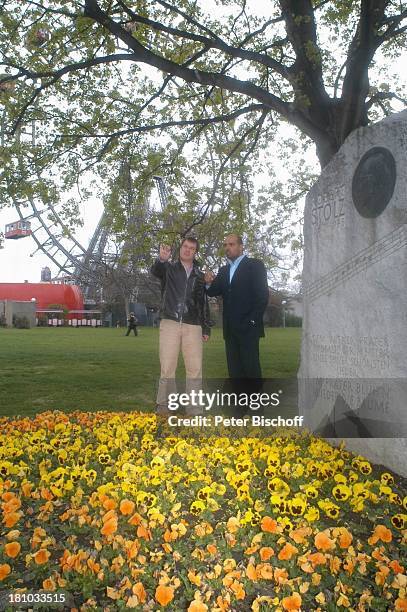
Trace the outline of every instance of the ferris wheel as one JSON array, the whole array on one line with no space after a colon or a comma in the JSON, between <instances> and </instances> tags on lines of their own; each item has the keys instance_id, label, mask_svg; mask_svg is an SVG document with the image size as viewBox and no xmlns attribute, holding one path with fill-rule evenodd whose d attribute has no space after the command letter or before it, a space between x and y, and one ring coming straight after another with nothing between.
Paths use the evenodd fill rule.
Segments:
<instances>
[{"instance_id":1,"label":"ferris wheel","mask_svg":"<svg viewBox=\"0 0 407 612\"><path fill-rule=\"evenodd\" d=\"M117 256L109 251L108 244L111 231L108 215L103 212L87 246L83 245L77 240L60 215L58 207L50 204L44 205L30 197L27 202L15 202L14 205L19 217L18 221L11 223L6 226L4 235L5 239L17 239L29 237L35 242L35 250L30 254L31 258L40 251L46 255L57 269L57 275L54 280L67 283L72 283L81 285L85 298L94 298L101 283L101 277L107 266L113 266ZM168 202L168 192L163 178L155 175L154 180L156 184L162 211Z\"/></svg>"},{"instance_id":2,"label":"ferris wheel","mask_svg":"<svg viewBox=\"0 0 407 612\"><path fill-rule=\"evenodd\" d=\"M77 284L82 287L85 299L91 300L97 297L98 293L106 267L114 267L118 255L109 252L109 238L111 234L111 226L107 212L103 212L87 246L80 243L64 220L60 210L62 205L45 204L29 196L25 202L14 201L14 206L18 215L18 220L6 225L4 235L5 239L16 240L29 237L35 242L35 250L30 254L31 258L39 251L45 254L58 270L54 281ZM165 210L168 200L168 192L164 179L156 174L153 178L157 188L161 210ZM31 140L31 144L35 144L36 128L34 120L29 126L19 130L15 138ZM2 129L2 141L4 138L4 129Z\"/></svg>"},{"instance_id":3,"label":"ferris wheel","mask_svg":"<svg viewBox=\"0 0 407 612\"><path fill-rule=\"evenodd\" d=\"M102 273L109 267L113 267L117 261L117 252L113 254L109 253L109 238L112 234L110 221L106 211L103 212L87 246L80 243L66 223L61 212L63 204L47 204L29 196L25 202L13 201L19 219L6 225L4 238L16 240L29 237L36 245L31 257L40 251L45 254L57 269L56 281L79 284L82 288L85 299L94 296L101 284ZM20 126L13 137L20 143L26 142L35 147L37 138L37 126L34 119ZM27 34L25 43L30 48L42 47L50 38L50 33L46 27L34 27ZM167 205L168 195L166 184L161 176L154 176L160 203L160 209L163 211ZM9 74L0 74L0 98L11 96L15 85ZM4 147L6 138L6 110L4 109L0 122L0 144Z\"/></svg>"}]
</instances>

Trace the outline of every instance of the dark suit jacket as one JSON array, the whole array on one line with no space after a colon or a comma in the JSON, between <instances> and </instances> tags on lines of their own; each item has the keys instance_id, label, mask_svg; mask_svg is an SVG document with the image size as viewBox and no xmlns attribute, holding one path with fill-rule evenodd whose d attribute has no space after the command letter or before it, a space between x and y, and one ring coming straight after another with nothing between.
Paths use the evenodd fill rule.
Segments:
<instances>
[{"instance_id":1,"label":"dark suit jacket","mask_svg":"<svg viewBox=\"0 0 407 612\"><path fill-rule=\"evenodd\" d=\"M268 302L269 295L266 270L262 260L244 257L236 270L230 284L229 277L230 265L222 266L216 277L207 290L208 297L223 296L223 335L225 339L230 332L241 334L256 333L260 337L264 335L263 315Z\"/></svg>"}]
</instances>

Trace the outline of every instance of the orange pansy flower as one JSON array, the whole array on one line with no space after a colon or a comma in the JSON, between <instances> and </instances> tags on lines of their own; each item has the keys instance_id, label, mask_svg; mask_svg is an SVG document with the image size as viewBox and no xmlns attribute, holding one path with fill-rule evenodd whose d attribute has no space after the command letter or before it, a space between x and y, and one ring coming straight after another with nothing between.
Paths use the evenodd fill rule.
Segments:
<instances>
[{"instance_id":1,"label":"orange pansy flower","mask_svg":"<svg viewBox=\"0 0 407 612\"><path fill-rule=\"evenodd\" d=\"M259 552L261 560L264 561L266 561L272 557L275 553L272 547L262 547Z\"/></svg>"},{"instance_id":2,"label":"orange pansy flower","mask_svg":"<svg viewBox=\"0 0 407 612\"><path fill-rule=\"evenodd\" d=\"M340 547L345 549L350 547L349 546L351 545L353 538L352 534L345 528L341 528L341 530L340 535L338 540L339 544Z\"/></svg>"},{"instance_id":3,"label":"orange pansy flower","mask_svg":"<svg viewBox=\"0 0 407 612\"><path fill-rule=\"evenodd\" d=\"M407 612L407 598L398 598L395 602L395 610L398 612Z\"/></svg>"},{"instance_id":4,"label":"orange pansy flower","mask_svg":"<svg viewBox=\"0 0 407 612\"><path fill-rule=\"evenodd\" d=\"M403 574L404 572L405 571L403 566L399 564L400 563L396 560L392 560L389 565L394 572L397 573Z\"/></svg>"},{"instance_id":5,"label":"orange pansy flower","mask_svg":"<svg viewBox=\"0 0 407 612\"><path fill-rule=\"evenodd\" d=\"M331 539L328 536L325 532L320 532L315 536L314 541L315 545L317 549L322 550L329 550L335 547L335 542Z\"/></svg>"},{"instance_id":6,"label":"orange pansy flower","mask_svg":"<svg viewBox=\"0 0 407 612\"><path fill-rule=\"evenodd\" d=\"M375 576L375 581L377 585L383 585L386 581L387 575L389 574L390 570L387 566L381 566Z\"/></svg>"},{"instance_id":7,"label":"orange pansy flower","mask_svg":"<svg viewBox=\"0 0 407 612\"><path fill-rule=\"evenodd\" d=\"M140 547L138 540L132 541L134 542L129 541L126 546L127 554L128 559L132 559L136 557L139 551Z\"/></svg>"},{"instance_id":8,"label":"orange pansy flower","mask_svg":"<svg viewBox=\"0 0 407 612\"><path fill-rule=\"evenodd\" d=\"M150 530L146 528L142 525L139 525L137 531L137 537L142 538L146 540L152 540L152 536Z\"/></svg>"},{"instance_id":9,"label":"orange pansy flower","mask_svg":"<svg viewBox=\"0 0 407 612\"><path fill-rule=\"evenodd\" d=\"M169 586L159 585L156 589L155 594L155 598L158 603L162 606L165 606L173 600L174 596L174 590L173 588Z\"/></svg>"},{"instance_id":10,"label":"orange pansy flower","mask_svg":"<svg viewBox=\"0 0 407 612\"><path fill-rule=\"evenodd\" d=\"M6 502L2 504L2 508L5 515L6 514L12 512L14 512L20 508L21 506L21 502L19 498L13 497Z\"/></svg>"},{"instance_id":11,"label":"orange pansy flower","mask_svg":"<svg viewBox=\"0 0 407 612\"><path fill-rule=\"evenodd\" d=\"M312 553L307 556L308 561L309 560L313 567L317 566L318 565L325 565L327 560L326 559L325 555L319 552L315 552L317 553Z\"/></svg>"},{"instance_id":12,"label":"orange pansy flower","mask_svg":"<svg viewBox=\"0 0 407 612\"><path fill-rule=\"evenodd\" d=\"M32 485L29 483L24 483L21 487L23 493L25 497L29 497L31 494Z\"/></svg>"},{"instance_id":13,"label":"orange pansy flower","mask_svg":"<svg viewBox=\"0 0 407 612\"><path fill-rule=\"evenodd\" d=\"M145 602L147 598L147 594L142 583L138 582L133 586L132 591L137 597L140 603L145 603Z\"/></svg>"},{"instance_id":14,"label":"orange pansy flower","mask_svg":"<svg viewBox=\"0 0 407 612\"><path fill-rule=\"evenodd\" d=\"M115 500L111 498L108 498L104 500L102 506L103 504L104 509L109 510L114 510L117 506L117 504Z\"/></svg>"},{"instance_id":15,"label":"orange pansy flower","mask_svg":"<svg viewBox=\"0 0 407 612\"><path fill-rule=\"evenodd\" d=\"M38 565L45 564L48 560L50 556L50 552L48 550L44 549L39 549L33 556L33 557L35 561Z\"/></svg>"},{"instance_id":16,"label":"orange pansy flower","mask_svg":"<svg viewBox=\"0 0 407 612\"><path fill-rule=\"evenodd\" d=\"M132 515L128 521L129 524L136 526L140 524L142 520L142 518L140 514L136 513L133 516Z\"/></svg>"},{"instance_id":17,"label":"orange pansy flower","mask_svg":"<svg viewBox=\"0 0 407 612\"><path fill-rule=\"evenodd\" d=\"M3 522L7 528L12 528L19 520L21 516L21 512L10 512L4 515Z\"/></svg>"},{"instance_id":18,"label":"orange pansy flower","mask_svg":"<svg viewBox=\"0 0 407 612\"><path fill-rule=\"evenodd\" d=\"M386 559L382 553L382 550L378 548L376 548L372 551L371 555L373 558L379 561L382 561ZM384 549L383 546L382 549Z\"/></svg>"},{"instance_id":19,"label":"orange pansy flower","mask_svg":"<svg viewBox=\"0 0 407 612\"><path fill-rule=\"evenodd\" d=\"M4 580L11 572L11 569L9 564L5 563L6 564L0 564L0 581Z\"/></svg>"},{"instance_id":20,"label":"orange pansy flower","mask_svg":"<svg viewBox=\"0 0 407 612\"><path fill-rule=\"evenodd\" d=\"M104 535L110 535L116 532L117 530L118 524L117 517L112 517L104 523L103 528L102 526L101 533Z\"/></svg>"},{"instance_id":21,"label":"orange pansy flower","mask_svg":"<svg viewBox=\"0 0 407 612\"><path fill-rule=\"evenodd\" d=\"M372 545L376 544L378 540L380 540L387 543L392 541L392 532L384 525L380 524L376 526L372 535L368 540L368 543Z\"/></svg>"},{"instance_id":22,"label":"orange pansy flower","mask_svg":"<svg viewBox=\"0 0 407 612\"><path fill-rule=\"evenodd\" d=\"M55 591L56 589L56 585L55 581L51 578L47 578L42 582L43 589L50 591Z\"/></svg>"},{"instance_id":23,"label":"orange pansy flower","mask_svg":"<svg viewBox=\"0 0 407 612\"><path fill-rule=\"evenodd\" d=\"M12 492L8 491L4 493L3 493L1 497L3 501L7 502L14 498L15 498L15 494Z\"/></svg>"},{"instance_id":24,"label":"orange pansy flower","mask_svg":"<svg viewBox=\"0 0 407 612\"><path fill-rule=\"evenodd\" d=\"M334 574L338 573L339 570L341 565L341 561L339 557L335 556L334 557L330 559L330 561L329 565L331 573Z\"/></svg>"},{"instance_id":25,"label":"orange pansy flower","mask_svg":"<svg viewBox=\"0 0 407 612\"><path fill-rule=\"evenodd\" d=\"M262 531L272 533L277 533L278 531L278 525L277 521L268 516L264 516L266 517L263 517L261 523L261 527Z\"/></svg>"},{"instance_id":26,"label":"orange pansy flower","mask_svg":"<svg viewBox=\"0 0 407 612\"><path fill-rule=\"evenodd\" d=\"M240 527L240 521L235 517L230 517L227 522L227 524L226 526L229 533L236 533Z\"/></svg>"},{"instance_id":27,"label":"orange pansy flower","mask_svg":"<svg viewBox=\"0 0 407 612\"><path fill-rule=\"evenodd\" d=\"M193 600L189 606L187 610L187 612L206 612L209 610L208 609L207 605L202 602L197 600Z\"/></svg>"},{"instance_id":28,"label":"orange pansy flower","mask_svg":"<svg viewBox=\"0 0 407 612\"><path fill-rule=\"evenodd\" d=\"M257 574L255 566L251 563L249 563L246 569L246 574L249 579L253 581L257 581Z\"/></svg>"},{"instance_id":29,"label":"orange pansy flower","mask_svg":"<svg viewBox=\"0 0 407 612\"><path fill-rule=\"evenodd\" d=\"M46 488L42 488L41 491L41 497L46 500L50 501L54 499L54 496L50 490Z\"/></svg>"},{"instance_id":30,"label":"orange pansy flower","mask_svg":"<svg viewBox=\"0 0 407 612\"><path fill-rule=\"evenodd\" d=\"M258 567L261 577L264 579L272 580L274 575L273 572L273 568L269 563L265 563L258 566Z\"/></svg>"},{"instance_id":31,"label":"orange pansy flower","mask_svg":"<svg viewBox=\"0 0 407 612\"><path fill-rule=\"evenodd\" d=\"M307 540L307 536L308 536L312 534L312 532L311 528L307 527L303 527L292 531L289 535L297 544L300 544Z\"/></svg>"},{"instance_id":32,"label":"orange pansy flower","mask_svg":"<svg viewBox=\"0 0 407 612\"><path fill-rule=\"evenodd\" d=\"M114 509L111 509L103 515L102 520L105 523L111 519L112 518L116 518L117 520L117 515Z\"/></svg>"},{"instance_id":33,"label":"orange pansy flower","mask_svg":"<svg viewBox=\"0 0 407 612\"><path fill-rule=\"evenodd\" d=\"M288 573L286 569L280 568L275 568L274 571L274 578L276 582L280 584L284 584L288 579Z\"/></svg>"},{"instance_id":34,"label":"orange pansy flower","mask_svg":"<svg viewBox=\"0 0 407 612\"><path fill-rule=\"evenodd\" d=\"M278 555L279 560L290 560L294 554L298 553L298 549L294 546L289 543L286 543L284 547L281 550Z\"/></svg>"},{"instance_id":35,"label":"orange pansy flower","mask_svg":"<svg viewBox=\"0 0 407 612\"><path fill-rule=\"evenodd\" d=\"M171 533L169 529L165 529L167 530L164 532L163 538L166 543L168 543L172 541L174 539L173 536L172 531Z\"/></svg>"},{"instance_id":36,"label":"orange pansy flower","mask_svg":"<svg viewBox=\"0 0 407 612\"><path fill-rule=\"evenodd\" d=\"M120 503L120 508L119 506L120 512L124 515L130 515L134 513L135 505L136 504L132 501L127 499L123 499Z\"/></svg>"},{"instance_id":37,"label":"orange pansy flower","mask_svg":"<svg viewBox=\"0 0 407 612\"><path fill-rule=\"evenodd\" d=\"M246 597L246 593L241 583L236 580L235 579L231 585L230 584L230 589L233 591L234 595L237 600L242 600Z\"/></svg>"},{"instance_id":38,"label":"orange pansy flower","mask_svg":"<svg viewBox=\"0 0 407 612\"><path fill-rule=\"evenodd\" d=\"M356 562L353 560L348 559L350 560L344 561L343 566L344 570L350 575L352 575L356 565Z\"/></svg>"},{"instance_id":39,"label":"orange pansy flower","mask_svg":"<svg viewBox=\"0 0 407 612\"><path fill-rule=\"evenodd\" d=\"M300 595L296 592L294 592L291 596L283 598L281 602L284 610L291 611L293 611L300 610L302 599Z\"/></svg>"},{"instance_id":40,"label":"orange pansy flower","mask_svg":"<svg viewBox=\"0 0 407 612\"><path fill-rule=\"evenodd\" d=\"M15 558L19 554L21 549L21 545L17 542L13 541L14 542L7 543L4 547L4 551L7 556L11 558Z\"/></svg>"},{"instance_id":41,"label":"orange pansy flower","mask_svg":"<svg viewBox=\"0 0 407 612\"><path fill-rule=\"evenodd\" d=\"M228 599L225 599L221 597L223 596L218 596L216 600L216 603L221 612L226 612L230 607L230 603Z\"/></svg>"}]
</instances>

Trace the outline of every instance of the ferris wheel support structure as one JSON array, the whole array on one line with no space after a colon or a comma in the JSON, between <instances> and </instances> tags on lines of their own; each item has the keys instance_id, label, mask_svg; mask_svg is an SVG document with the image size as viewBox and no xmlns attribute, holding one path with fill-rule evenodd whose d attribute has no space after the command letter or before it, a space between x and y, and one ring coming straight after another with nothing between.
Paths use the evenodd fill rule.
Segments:
<instances>
[{"instance_id":1,"label":"ferris wheel support structure","mask_svg":"<svg viewBox=\"0 0 407 612\"><path fill-rule=\"evenodd\" d=\"M111 232L109 219L106 211L103 212L87 247L83 246L75 237L59 213L56 206L51 204L37 205L33 197L28 197L26 203L14 202L14 206L17 211L21 221L30 221L32 227L31 236L37 247L29 256L33 257L39 251L43 252L58 269L56 280L80 285L84 294L85 300L93 301L98 294L107 268L115 266L114 262L107 251L108 243ZM20 127L16 134L16 139L20 144L23 139L30 142L31 146L36 146L37 138L37 128L35 120L31 120L25 127ZM157 188L162 212L168 204L168 192L164 179L160 176L153 176ZM3 113L0 129L0 140L4 146L5 137L5 117ZM27 215L27 204L31 209Z\"/></svg>"}]
</instances>

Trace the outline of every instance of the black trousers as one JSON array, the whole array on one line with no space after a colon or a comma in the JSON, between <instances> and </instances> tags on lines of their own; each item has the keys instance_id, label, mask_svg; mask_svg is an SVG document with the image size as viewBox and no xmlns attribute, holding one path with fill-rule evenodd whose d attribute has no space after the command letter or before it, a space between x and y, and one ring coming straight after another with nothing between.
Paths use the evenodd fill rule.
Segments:
<instances>
[{"instance_id":1,"label":"black trousers","mask_svg":"<svg viewBox=\"0 0 407 612\"><path fill-rule=\"evenodd\" d=\"M225 339L226 356L229 375L230 379L260 379L262 375L261 370L259 354L259 337L257 331L253 329L245 333L239 333L229 330Z\"/></svg>"},{"instance_id":2,"label":"black trousers","mask_svg":"<svg viewBox=\"0 0 407 612\"><path fill-rule=\"evenodd\" d=\"M225 381L224 387L224 391L235 394L239 398L261 392L263 383L259 355L259 337L256 330L248 330L246 334L230 332L229 329L225 342L226 354L229 376L229 380ZM235 406L231 406L237 416L244 416L249 410L246 403L242 405L238 399Z\"/></svg>"},{"instance_id":3,"label":"black trousers","mask_svg":"<svg viewBox=\"0 0 407 612\"><path fill-rule=\"evenodd\" d=\"M127 330L127 333L124 335L128 336L130 333L132 329L133 329L135 337L136 336L138 335L137 328L138 327L135 327L129 326Z\"/></svg>"}]
</instances>

